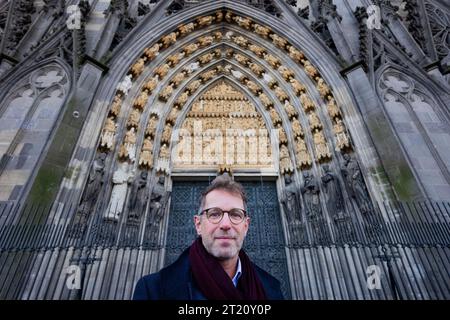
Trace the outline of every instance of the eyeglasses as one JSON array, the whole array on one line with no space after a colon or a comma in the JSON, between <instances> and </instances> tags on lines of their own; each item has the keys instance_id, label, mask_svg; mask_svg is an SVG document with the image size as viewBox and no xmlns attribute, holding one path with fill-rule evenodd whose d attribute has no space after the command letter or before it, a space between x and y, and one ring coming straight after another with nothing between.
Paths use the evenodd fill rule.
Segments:
<instances>
[{"instance_id":1,"label":"eyeglasses","mask_svg":"<svg viewBox=\"0 0 450 320\"><path fill-rule=\"evenodd\" d=\"M207 218L210 223L216 224L220 223L223 217L225 212L227 212L229 218L232 223L236 225L241 223L244 219L248 213L244 210L239 208L234 208L228 211L225 211L220 208L216 207L215 207L203 210L200 214L201 215L205 213Z\"/></svg>"}]
</instances>

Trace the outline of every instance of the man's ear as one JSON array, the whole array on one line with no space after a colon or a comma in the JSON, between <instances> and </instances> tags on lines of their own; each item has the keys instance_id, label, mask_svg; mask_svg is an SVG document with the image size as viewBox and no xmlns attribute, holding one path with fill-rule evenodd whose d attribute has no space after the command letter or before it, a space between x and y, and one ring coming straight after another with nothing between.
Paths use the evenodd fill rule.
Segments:
<instances>
[{"instance_id":1,"label":"man's ear","mask_svg":"<svg viewBox=\"0 0 450 320\"><path fill-rule=\"evenodd\" d=\"M198 215L194 215L194 223L197 233L197 235L201 235L200 229L201 221L201 216Z\"/></svg>"}]
</instances>

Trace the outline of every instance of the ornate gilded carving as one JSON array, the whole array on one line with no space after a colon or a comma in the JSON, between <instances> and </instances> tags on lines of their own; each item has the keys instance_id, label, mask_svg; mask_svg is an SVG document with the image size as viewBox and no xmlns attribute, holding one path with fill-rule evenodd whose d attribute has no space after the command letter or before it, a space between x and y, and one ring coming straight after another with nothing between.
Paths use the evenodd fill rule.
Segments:
<instances>
[{"instance_id":1,"label":"ornate gilded carving","mask_svg":"<svg viewBox=\"0 0 450 320\"><path fill-rule=\"evenodd\" d=\"M277 86L276 86L274 90L275 94L279 100L280 102L285 103L285 101L289 101L289 96L287 94L281 87Z\"/></svg>"},{"instance_id":2,"label":"ornate gilded carving","mask_svg":"<svg viewBox=\"0 0 450 320\"><path fill-rule=\"evenodd\" d=\"M262 75L264 72L265 71L263 67L253 62L250 62L248 66L252 72L258 76L258 77L262 77Z\"/></svg>"},{"instance_id":3,"label":"ornate gilded carving","mask_svg":"<svg viewBox=\"0 0 450 320\"><path fill-rule=\"evenodd\" d=\"M139 110L137 109L132 109L127 121L127 128L136 128L137 130L139 123L141 114Z\"/></svg>"},{"instance_id":4,"label":"ornate gilded carving","mask_svg":"<svg viewBox=\"0 0 450 320\"><path fill-rule=\"evenodd\" d=\"M258 56L261 57L266 53L265 49L257 45L253 44L252 44L248 46L249 50L251 51Z\"/></svg>"},{"instance_id":5,"label":"ornate gilded carving","mask_svg":"<svg viewBox=\"0 0 450 320\"><path fill-rule=\"evenodd\" d=\"M279 115L275 109L274 107L271 107L269 111L269 114L273 124L276 128L277 124L282 124L282 121Z\"/></svg>"},{"instance_id":6,"label":"ornate gilded carving","mask_svg":"<svg viewBox=\"0 0 450 320\"><path fill-rule=\"evenodd\" d=\"M239 46L245 48L247 48L248 44L249 43L247 39L242 36L233 36L231 40Z\"/></svg>"},{"instance_id":7,"label":"ornate gilded carving","mask_svg":"<svg viewBox=\"0 0 450 320\"><path fill-rule=\"evenodd\" d=\"M246 64L248 64L250 60L245 56L241 54L234 54L234 57L241 65L246 66L248 65Z\"/></svg>"},{"instance_id":8,"label":"ornate gilded carving","mask_svg":"<svg viewBox=\"0 0 450 320\"><path fill-rule=\"evenodd\" d=\"M168 116L166 120L166 122L171 124L173 126L175 123L179 113L180 113L180 111L179 109L174 107L174 108L171 109L171 111Z\"/></svg>"},{"instance_id":9,"label":"ornate gilded carving","mask_svg":"<svg viewBox=\"0 0 450 320\"><path fill-rule=\"evenodd\" d=\"M336 151L342 151L347 149L350 148L350 141L348 136L343 122L341 119L337 118L335 123L333 126L333 131L335 135L336 139Z\"/></svg>"},{"instance_id":10,"label":"ornate gilded carving","mask_svg":"<svg viewBox=\"0 0 450 320\"><path fill-rule=\"evenodd\" d=\"M296 152L297 168L300 169L310 168L312 164L311 156L310 155L307 148L306 143L303 139L297 137L296 142Z\"/></svg>"},{"instance_id":11,"label":"ornate gilded carving","mask_svg":"<svg viewBox=\"0 0 450 320\"><path fill-rule=\"evenodd\" d=\"M179 86L186 78L186 74L185 71L181 71L173 77L170 81L170 82L175 88Z\"/></svg>"},{"instance_id":12,"label":"ornate gilded carving","mask_svg":"<svg viewBox=\"0 0 450 320\"><path fill-rule=\"evenodd\" d=\"M155 76L151 78L150 79L150 80L145 83L143 87L143 89L148 91L148 92L150 95L157 86L159 80L159 76Z\"/></svg>"},{"instance_id":13,"label":"ornate gilded carving","mask_svg":"<svg viewBox=\"0 0 450 320\"><path fill-rule=\"evenodd\" d=\"M148 90L144 89L136 100L134 101L133 106L135 108L139 109L140 111L144 110L145 107L148 101L149 96L148 94Z\"/></svg>"},{"instance_id":14,"label":"ornate gilded carving","mask_svg":"<svg viewBox=\"0 0 450 320\"><path fill-rule=\"evenodd\" d=\"M214 40L213 36L202 36L204 37L199 37L197 41L198 41L198 44L202 47L206 47L210 45L214 42Z\"/></svg>"},{"instance_id":15,"label":"ornate gilded carving","mask_svg":"<svg viewBox=\"0 0 450 320\"><path fill-rule=\"evenodd\" d=\"M290 158L289 151L286 145L282 145L280 148L280 174L289 174L293 172L294 170L291 159Z\"/></svg>"},{"instance_id":16,"label":"ornate gilded carving","mask_svg":"<svg viewBox=\"0 0 450 320\"><path fill-rule=\"evenodd\" d=\"M272 31L270 28L257 24L254 24L253 26L255 33L256 33L261 36L265 38L267 38Z\"/></svg>"},{"instance_id":17,"label":"ornate gilded carving","mask_svg":"<svg viewBox=\"0 0 450 320\"><path fill-rule=\"evenodd\" d=\"M318 77L317 82L317 88L322 98L328 98L331 94L330 88L328 86L325 82L321 77Z\"/></svg>"},{"instance_id":18,"label":"ornate gilded carving","mask_svg":"<svg viewBox=\"0 0 450 320\"><path fill-rule=\"evenodd\" d=\"M175 66L184 58L185 54L184 52L181 52L174 54L168 57L167 61L170 66L173 67Z\"/></svg>"},{"instance_id":19,"label":"ornate gilded carving","mask_svg":"<svg viewBox=\"0 0 450 320\"><path fill-rule=\"evenodd\" d=\"M272 101L265 93L261 93L260 92L259 97L261 101L261 102L266 109L268 109L273 106L273 102Z\"/></svg>"},{"instance_id":20,"label":"ornate gilded carving","mask_svg":"<svg viewBox=\"0 0 450 320\"><path fill-rule=\"evenodd\" d=\"M198 27L205 27L210 25L214 22L215 18L216 17L210 16L205 16L201 17L196 20Z\"/></svg>"},{"instance_id":21,"label":"ornate gilded carving","mask_svg":"<svg viewBox=\"0 0 450 320\"><path fill-rule=\"evenodd\" d=\"M105 122L105 124L102 130L101 141L101 142L100 146L108 150L111 150L114 143L114 137L117 127L117 126L112 117L108 117Z\"/></svg>"},{"instance_id":22,"label":"ornate gilded carving","mask_svg":"<svg viewBox=\"0 0 450 320\"><path fill-rule=\"evenodd\" d=\"M296 117L294 120L293 118L291 122L292 126L292 130L294 134L294 137L304 138L304 132L299 120Z\"/></svg>"},{"instance_id":23,"label":"ornate gilded carving","mask_svg":"<svg viewBox=\"0 0 450 320\"><path fill-rule=\"evenodd\" d=\"M181 94L175 102L174 105L175 107L180 109L184 106L188 99L189 95L189 91L186 90Z\"/></svg>"},{"instance_id":24,"label":"ornate gilded carving","mask_svg":"<svg viewBox=\"0 0 450 320\"><path fill-rule=\"evenodd\" d=\"M191 82L186 88L189 92L190 96L191 95L200 87L201 83L201 81L199 80L195 80Z\"/></svg>"},{"instance_id":25,"label":"ornate gilded carving","mask_svg":"<svg viewBox=\"0 0 450 320\"><path fill-rule=\"evenodd\" d=\"M277 69L281 64L280 60L274 56L270 54L265 53L263 56L264 60L269 63L269 64L272 68Z\"/></svg>"},{"instance_id":26,"label":"ornate gilded carving","mask_svg":"<svg viewBox=\"0 0 450 320\"><path fill-rule=\"evenodd\" d=\"M238 16L234 17L234 20L239 26L248 30L250 29L252 24L252 20L250 18L246 17L245 18L243 17Z\"/></svg>"},{"instance_id":27,"label":"ornate gilded carving","mask_svg":"<svg viewBox=\"0 0 450 320\"><path fill-rule=\"evenodd\" d=\"M261 91L262 93L262 89L255 83L254 82L247 79L246 78L243 82L247 87L254 95L258 95Z\"/></svg>"},{"instance_id":28,"label":"ornate gilded carving","mask_svg":"<svg viewBox=\"0 0 450 320\"><path fill-rule=\"evenodd\" d=\"M341 116L341 112L335 101L335 100L332 96L328 96L327 110L329 115L331 119L340 118Z\"/></svg>"},{"instance_id":29,"label":"ornate gilded carving","mask_svg":"<svg viewBox=\"0 0 450 320\"><path fill-rule=\"evenodd\" d=\"M154 138L156 131L156 130L158 123L158 117L156 114L152 113L149 120L146 128L145 135L148 137L152 137Z\"/></svg>"},{"instance_id":30,"label":"ornate gilded carving","mask_svg":"<svg viewBox=\"0 0 450 320\"><path fill-rule=\"evenodd\" d=\"M284 108L285 110L288 115L289 119L293 119L297 117L298 116L298 112L296 111L294 107L289 101L285 101Z\"/></svg>"},{"instance_id":31,"label":"ornate gilded carving","mask_svg":"<svg viewBox=\"0 0 450 320\"><path fill-rule=\"evenodd\" d=\"M311 79L315 80L316 77L320 75L319 74L317 70L309 61L310 60L302 60L302 61L304 65L304 69L305 71Z\"/></svg>"},{"instance_id":32,"label":"ornate gilded carving","mask_svg":"<svg viewBox=\"0 0 450 320\"><path fill-rule=\"evenodd\" d=\"M159 66L155 69L154 73L159 76L159 79L162 79L167 75L171 68L170 68L169 64L164 64Z\"/></svg>"},{"instance_id":33,"label":"ornate gilded carving","mask_svg":"<svg viewBox=\"0 0 450 320\"><path fill-rule=\"evenodd\" d=\"M148 138L144 139L144 140L139 161L139 166L142 168L148 169L152 169L153 165L153 143L151 139Z\"/></svg>"},{"instance_id":34,"label":"ornate gilded carving","mask_svg":"<svg viewBox=\"0 0 450 320\"><path fill-rule=\"evenodd\" d=\"M282 37L277 35L277 34L274 33L270 35L270 38L272 38L273 43L280 48L284 50L288 44L287 40Z\"/></svg>"},{"instance_id":35,"label":"ornate gilded carving","mask_svg":"<svg viewBox=\"0 0 450 320\"><path fill-rule=\"evenodd\" d=\"M165 102L169 99L172 94L174 89L172 84L171 84L167 86L160 92L159 97L159 99Z\"/></svg>"},{"instance_id":36,"label":"ornate gilded carving","mask_svg":"<svg viewBox=\"0 0 450 320\"><path fill-rule=\"evenodd\" d=\"M282 76L286 81L289 81L295 77L294 72L290 69L284 66L280 66L278 69L278 70Z\"/></svg>"},{"instance_id":37,"label":"ornate gilded carving","mask_svg":"<svg viewBox=\"0 0 450 320\"><path fill-rule=\"evenodd\" d=\"M320 120L316 113L314 111L308 114L308 119L311 131L313 131L316 129L322 129L322 125Z\"/></svg>"},{"instance_id":38,"label":"ornate gilded carving","mask_svg":"<svg viewBox=\"0 0 450 320\"><path fill-rule=\"evenodd\" d=\"M297 96L299 96L303 93L306 93L306 87L299 81L295 79L291 79L290 82L294 91Z\"/></svg>"},{"instance_id":39,"label":"ornate gilded carving","mask_svg":"<svg viewBox=\"0 0 450 320\"><path fill-rule=\"evenodd\" d=\"M204 72L199 76L203 83L204 83L215 77L218 73L217 69L212 69L205 72Z\"/></svg>"},{"instance_id":40,"label":"ornate gilded carving","mask_svg":"<svg viewBox=\"0 0 450 320\"><path fill-rule=\"evenodd\" d=\"M161 38L161 42L163 47L166 48L173 44L177 41L177 32L173 32Z\"/></svg>"},{"instance_id":41,"label":"ornate gilded carving","mask_svg":"<svg viewBox=\"0 0 450 320\"><path fill-rule=\"evenodd\" d=\"M184 25L180 25L178 28L178 32L179 31L181 36L185 36L190 33L194 31L195 27L194 23L192 22Z\"/></svg>"},{"instance_id":42,"label":"ornate gilded carving","mask_svg":"<svg viewBox=\"0 0 450 320\"><path fill-rule=\"evenodd\" d=\"M109 114L111 116L115 119L119 115L121 107L122 99L121 100L121 95L116 94L116 96L114 97L112 105L110 109Z\"/></svg>"},{"instance_id":43,"label":"ornate gilded carving","mask_svg":"<svg viewBox=\"0 0 450 320\"><path fill-rule=\"evenodd\" d=\"M315 129L313 136L314 146L315 144L315 149L316 159L320 162L331 159L331 154L328 146L322 131L318 130L320 129Z\"/></svg>"},{"instance_id":44,"label":"ornate gilded carving","mask_svg":"<svg viewBox=\"0 0 450 320\"><path fill-rule=\"evenodd\" d=\"M144 58L140 58L136 63L132 65L130 72L132 74L133 78L137 78L143 71L145 67L145 63L147 60L147 58L145 56Z\"/></svg>"},{"instance_id":45,"label":"ornate gilded carving","mask_svg":"<svg viewBox=\"0 0 450 320\"><path fill-rule=\"evenodd\" d=\"M311 99L306 93L302 93L300 96L300 100L303 108L305 112L308 112L314 110L315 108L314 102Z\"/></svg>"},{"instance_id":46,"label":"ornate gilded carving","mask_svg":"<svg viewBox=\"0 0 450 320\"><path fill-rule=\"evenodd\" d=\"M188 45L187 45L182 49L186 56L187 57L191 55L191 54L195 52L199 49L199 45L196 43L192 43Z\"/></svg>"},{"instance_id":47,"label":"ornate gilded carving","mask_svg":"<svg viewBox=\"0 0 450 320\"><path fill-rule=\"evenodd\" d=\"M149 47L144 50L144 54L148 61L152 61L155 57L159 55L160 45L158 42L151 47Z\"/></svg>"},{"instance_id":48,"label":"ornate gilded carving","mask_svg":"<svg viewBox=\"0 0 450 320\"><path fill-rule=\"evenodd\" d=\"M295 62L300 63L301 63L301 61L305 59L304 53L300 51L293 46L292 45L288 47L288 51L289 55Z\"/></svg>"}]
</instances>

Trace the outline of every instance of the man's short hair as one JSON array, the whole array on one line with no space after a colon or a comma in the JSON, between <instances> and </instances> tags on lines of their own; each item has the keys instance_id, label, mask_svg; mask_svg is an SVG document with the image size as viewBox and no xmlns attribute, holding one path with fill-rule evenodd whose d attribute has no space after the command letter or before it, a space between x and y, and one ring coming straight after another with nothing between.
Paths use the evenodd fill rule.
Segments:
<instances>
[{"instance_id":1,"label":"man's short hair","mask_svg":"<svg viewBox=\"0 0 450 320\"><path fill-rule=\"evenodd\" d=\"M215 178L211 183L204 191L201 196L200 200L199 215L204 208L202 207L205 205L205 201L207 194L214 190L223 190L228 192L231 194L239 196L242 198L245 211L247 204L247 198L243 186L239 183L231 179L231 177L225 174L224 174Z\"/></svg>"}]
</instances>

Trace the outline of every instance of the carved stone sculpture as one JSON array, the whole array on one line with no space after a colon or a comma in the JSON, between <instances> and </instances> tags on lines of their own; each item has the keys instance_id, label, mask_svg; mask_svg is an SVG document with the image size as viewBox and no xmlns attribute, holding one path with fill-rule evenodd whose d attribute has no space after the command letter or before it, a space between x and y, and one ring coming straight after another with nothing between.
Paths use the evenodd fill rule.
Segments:
<instances>
[{"instance_id":1,"label":"carved stone sculpture","mask_svg":"<svg viewBox=\"0 0 450 320\"><path fill-rule=\"evenodd\" d=\"M141 216L144 212L146 201L147 203L148 195L145 189L147 184L147 180L148 174L145 170L135 180L132 185L130 193L130 198L128 206L129 206L128 219L131 222L137 222L140 220Z\"/></svg>"},{"instance_id":2,"label":"carved stone sculpture","mask_svg":"<svg viewBox=\"0 0 450 320\"><path fill-rule=\"evenodd\" d=\"M351 197L354 198L362 214L370 213L372 207L370 198L361 170L357 161L353 159L350 155L344 153L343 157L345 162L341 170L346 180L346 183Z\"/></svg>"},{"instance_id":3,"label":"carved stone sculpture","mask_svg":"<svg viewBox=\"0 0 450 320\"><path fill-rule=\"evenodd\" d=\"M101 140L101 147L103 147L109 150L111 150L112 147L114 143L114 137L117 127L116 123L114 122L113 118L109 117L110 118L107 118L104 126L102 131Z\"/></svg>"},{"instance_id":4,"label":"carved stone sculpture","mask_svg":"<svg viewBox=\"0 0 450 320\"><path fill-rule=\"evenodd\" d=\"M328 146L322 131L317 130L316 128L313 137L315 147L315 151L316 157L319 162L324 160L331 159L331 154Z\"/></svg>"},{"instance_id":5,"label":"carved stone sculpture","mask_svg":"<svg viewBox=\"0 0 450 320\"><path fill-rule=\"evenodd\" d=\"M127 192L128 184L132 182L131 178L134 176L134 172L129 172L128 163L120 163L118 169L114 172L112 180L113 186L109 203L104 216L105 220L119 221L120 215L122 213Z\"/></svg>"}]
</instances>

